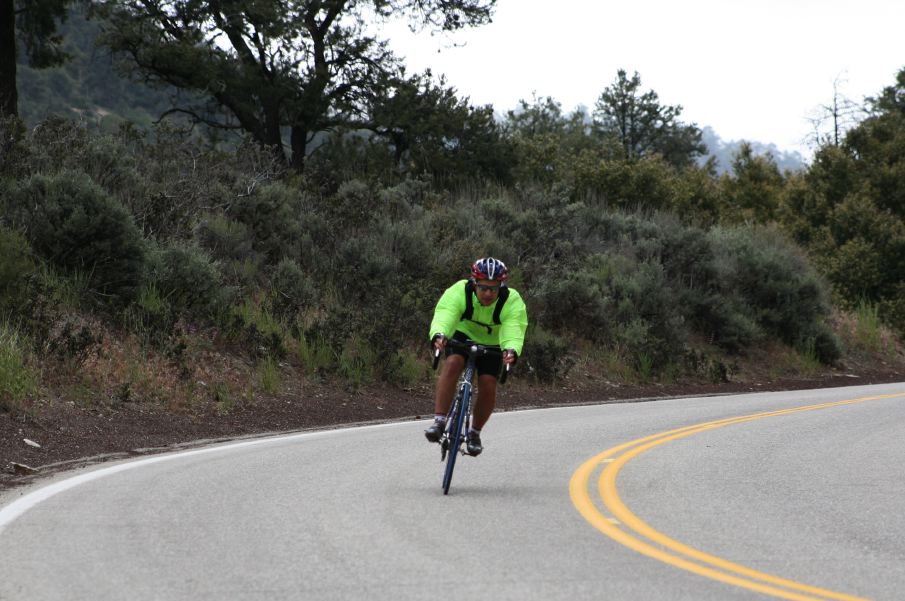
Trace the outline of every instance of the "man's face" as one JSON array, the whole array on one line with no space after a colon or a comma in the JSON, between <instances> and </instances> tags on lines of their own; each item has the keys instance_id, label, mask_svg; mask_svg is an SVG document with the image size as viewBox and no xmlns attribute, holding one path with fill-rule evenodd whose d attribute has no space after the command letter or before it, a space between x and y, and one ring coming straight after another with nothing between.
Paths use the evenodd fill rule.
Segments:
<instances>
[{"instance_id":1,"label":"man's face","mask_svg":"<svg viewBox=\"0 0 905 601\"><path fill-rule=\"evenodd\" d=\"M494 303L499 294L501 284L502 283L490 280L483 279L479 280L476 280L475 290L479 301L483 306L488 306Z\"/></svg>"}]
</instances>

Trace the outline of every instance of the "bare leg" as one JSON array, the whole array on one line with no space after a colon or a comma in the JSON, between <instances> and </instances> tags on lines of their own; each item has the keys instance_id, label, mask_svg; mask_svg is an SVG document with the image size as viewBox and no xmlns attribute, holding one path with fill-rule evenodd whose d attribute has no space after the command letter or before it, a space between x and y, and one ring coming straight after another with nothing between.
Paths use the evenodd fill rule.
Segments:
<instances>
[{"instance_id":1,"label":"bare leg","mask_svg":"<svg viewBox=\"0 0 905 601\"><path fill-rule=\"evenodd\" d=\"M465 366L465 358L460 355L452 354L446 358L439 377L436 384L435 414L440 415L445 415L449 411L459 378Z\"/></svg>"},{"instance_id":2,"label":"bare leg","mask_svg":"<svg viewBox=\"0 0 905 601\"><path fill-rule=\"evenodd\" d=\"M475 403L473 413L473 422L472 427L478 430L481 430L490 417L495 407L497 380L494 376L485 374L478 377L478 397Z\"/></svg>"}]
</instances>

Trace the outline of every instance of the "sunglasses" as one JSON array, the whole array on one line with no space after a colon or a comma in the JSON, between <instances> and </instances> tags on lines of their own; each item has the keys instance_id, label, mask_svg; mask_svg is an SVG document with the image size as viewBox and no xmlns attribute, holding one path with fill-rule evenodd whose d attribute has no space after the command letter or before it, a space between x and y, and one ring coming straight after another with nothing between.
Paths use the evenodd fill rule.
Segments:
<instances>
[{"instance_id":1,"label":"sunglasses","mask_svg":"<svg viewBox=\"0 0 905 601\"><path fill-rule=\"evenodd\" d=\"M498 292L502 285L491 285L475 284L475 288L479 291L486 292Z\"/></svg>"}]
</instances>

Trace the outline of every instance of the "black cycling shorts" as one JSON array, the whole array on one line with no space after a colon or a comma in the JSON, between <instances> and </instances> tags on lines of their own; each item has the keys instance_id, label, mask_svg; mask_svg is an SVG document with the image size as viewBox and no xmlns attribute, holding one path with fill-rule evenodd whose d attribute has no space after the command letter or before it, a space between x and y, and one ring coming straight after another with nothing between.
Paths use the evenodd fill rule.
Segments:
<instances>
[{"instance_id":1,"label":"black cycling shorts","mask_svg":"<svg viewBox=\"0 0 905 601\"><path fill-rule=\"evenodd\" d=\"M491 375L498 378L502 368L502 356L498 354L488 354L480 356L476 360L476 368L478 375ZM467 359L468 354L466 350L457 348L453 349L448 346L444 349L447 357L451 354L461 355ZM463 333L457 330L452 337L455 341L466 342L470 339ZM490 348L500 348L491 346Z\"/></svg>"}]
</instances>

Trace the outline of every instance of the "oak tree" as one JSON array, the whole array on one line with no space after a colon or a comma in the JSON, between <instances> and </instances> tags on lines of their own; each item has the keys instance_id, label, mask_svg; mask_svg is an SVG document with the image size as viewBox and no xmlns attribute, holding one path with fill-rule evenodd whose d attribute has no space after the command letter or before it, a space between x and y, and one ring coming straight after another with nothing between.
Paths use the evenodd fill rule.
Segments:
<instances>
[{"instance_id":1,"label":"oak tree","mask_svg":"<svg viewBox=\"0 0 905 601\"><path fill-rule=\"evenodd\" d=\"M302 171L311 140L319 132L350 126L361 120L370 91L399 67L399 60L388 48L387 43L376 35L374 25L393 17L408 17L413 25L443 32L488 23L496 0L255 0L100 0L100 12L108 21L100 42L130 59L136 71L144 80L202 93L207 99L204 104L175 107L198 123L245 132L261 145L273 148L297 171Z\"/></svg>"}]
</instances>

